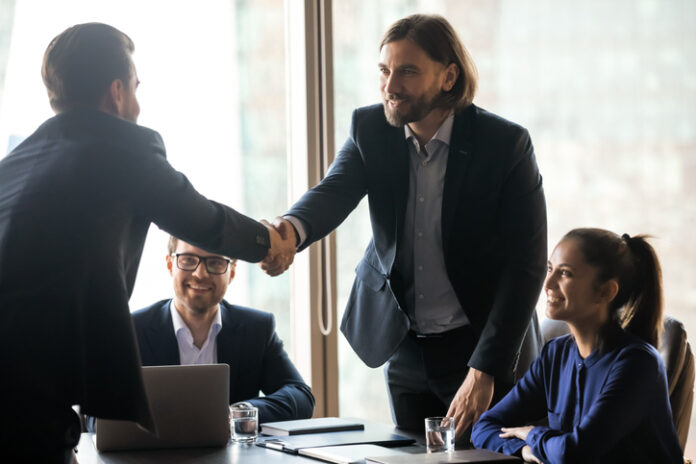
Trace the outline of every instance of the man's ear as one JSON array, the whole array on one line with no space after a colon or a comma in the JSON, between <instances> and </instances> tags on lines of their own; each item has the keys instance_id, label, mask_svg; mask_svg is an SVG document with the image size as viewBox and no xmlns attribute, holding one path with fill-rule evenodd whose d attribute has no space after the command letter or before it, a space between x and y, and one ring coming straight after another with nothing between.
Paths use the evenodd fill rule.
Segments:
<instances>
[{"instance_id":1,"label":"man's ear","mask_svg":"<svg viewBox=\"0 0 696 464\"><path fill-rule=\"evenodd\" d=\"M236 262L232 262L234 263L230 263L230 268L231 266L229 279L227 284L231 283L231 282L235 276L236 268Z\"/></svg>"},{"instance_id":2,"label":"man's ear","mask_svg":"<svg viewBox=\"0 0 696 464\"><path fill-rule=\"evenodd\" d=\"M99 109L102 111L115 116L120 116L123 105L125 94L125 85L121 79L114 79L110 85L100 104Z\"/></svg>"},{"instance_id":3,"label":"man's ear","mask_svg":"<svg viewBox=\"0 0 696 464\"><path fill-rule=\"evenodd\" d=\"M166 257L166 262L167 268L171 276L172 274L173 276L173 263L172 256L168 255Z\"/></svg>"},{"instance_id":4,"label":"man's ear","mask_svg":"<svg viewBox=\"0 0 696 464\"><path fill-rule=\"evenodd\" d=\"M445 68L444 73L445 79L442 86L442 90L445 92L449 92L455 84L459 75L459 68L455 63L451 63Z\"/></svg>"}]
</instances>

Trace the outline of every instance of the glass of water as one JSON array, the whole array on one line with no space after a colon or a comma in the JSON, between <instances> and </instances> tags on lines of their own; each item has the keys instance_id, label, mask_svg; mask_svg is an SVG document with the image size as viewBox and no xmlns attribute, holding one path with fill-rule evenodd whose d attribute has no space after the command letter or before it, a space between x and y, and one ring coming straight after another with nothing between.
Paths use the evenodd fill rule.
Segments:
<instances>
[{"instance_id":1,"label":"glass of water","mask_svg":"<svg viewBox=\"0 0 696 464\"><path fill-rule=\"evenodd\" d=\"M232 442L239 443L255 443L258 433L258 409L248 404L241 403L230 406L231 426L232 431L231 438Z\"/></svg>"},{"instance_id":2,"label":"glass of water","mask_svg":"<svg viewBox=\"0 0 696 464\"><path fill-rule=\"evenodd\" d=\"M450 452L454 451L454 442L455 422L453 417L430 417L425 419L425 425L426 445L427 453L446 452Z\"/></svg>"}]
</instances>

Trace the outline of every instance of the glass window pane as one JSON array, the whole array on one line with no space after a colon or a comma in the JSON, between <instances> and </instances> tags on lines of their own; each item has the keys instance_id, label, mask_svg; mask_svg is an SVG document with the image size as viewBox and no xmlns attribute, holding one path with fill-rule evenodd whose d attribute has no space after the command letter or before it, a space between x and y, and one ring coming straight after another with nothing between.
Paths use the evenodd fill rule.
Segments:
<instances>
[{"instance_id":1,"label":"glass window pane","mask_svg":"<svg viewBox=\"0 0 696 464\"><path fill-rule=\"evenodd\" d=\"M534 142L538 163L544 178L548 210L550 248L571 228L594 225L620 233L651 233L664 270L665 312L685 322L692 346L696 336L696 294L692 285L696 278L696 243L692 239L696 208L694 151L696 144L696 3L685 0L622 0L613 2L541 0L522 2L511 0L489 1L464 0L363 2L334 2L335 119L337 150L346 138L352 108L379 102L376 67L379 39L390 23L406 15L418 12L437 12L449 19L474 58L480 72L480 88L474 103L528 128ZM340 343L340 387L342 411L372 399L373 391L385 392L384 378L364 367L342 337ZM370 236L368 213L362 209L338 230L339 305L344 304L354 276L353 271ZM693 419L686 455L696 455L696 424ZM365 409L383 417L385 394Z\"/></svg>"},{"instance_id":2,"label":"glass window pane","mask_svg":"<svg viewBox=\"0 0 696 464\"><path fill-rule=\"evenodd\" d=\"M117 4L79 0L54 1L0 0L2 11L0 26L0 146L3 152L18 143L52 115L40 74L42 55L50 40L67 27L81 22L96 21L108 23L127 33L135 43L134 59L141 84L137 93L142 109L138 123L162 133L170 163L185 174L202 194L254 217L269 217L285 210L287 206L286 160L285 27L283 0L207 0L203 2L160 0L125 0ZM226 298L234 303L275 313L278 333L292 354L289 305L289 276L269 279L254 265L240 262ZM153 225L148 238L130 305L135 310L173 295L172 284L165 266L167 236Z\"/></svg>"}]
</instances>

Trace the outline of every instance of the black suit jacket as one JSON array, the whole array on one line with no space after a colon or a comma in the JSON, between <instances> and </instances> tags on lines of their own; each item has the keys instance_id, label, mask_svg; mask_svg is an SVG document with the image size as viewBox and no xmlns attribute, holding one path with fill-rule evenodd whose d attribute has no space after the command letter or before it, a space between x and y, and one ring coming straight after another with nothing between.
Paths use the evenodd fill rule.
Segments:
<instances>
[{"instance_id":1,"label":"black suit jacket","mask_svg":"<svg viewBox=\"0 0 696 464\"><path fill-rule=\"evenodd\" d=\"M0 390L3 398L14 398L17 403L37 401L57 405L81 404L84 413L101 417L135 420L151 426L128 305L149 223L154 222L166 231L211 252L257 262L266 255L270 240L263 225L197 193L185 176L167 164L162 138L154 131L95 110L75 110L49 119L0 162L0 364L3 368Z\"/></svg>"},{"instance_id":2,"label":"black suit jacket","mask_svg":"<svg viewBox=\"0 0 696 464\"><path fill-rule=\"evenodd\" d=\"M314 405L314 397L283 348L283 344L275 332L275 322L272 314L230 304L223 299L221 306L222 327L216 338L218 362L230 365L230 403L249 401L258 408L260 423L267 422L308 418L312 416ZM163 300L132 314L141 358L143 366L180 364L179 351L169 307L171 300ZM265 397L258 397L260 391L264 392Z\"/></svg>"},{"instance_id":3,"label":"black suit jacket","mask_svg":"<svg viewBox=\"0 0 696 464\"><path fill-rule=\"evenodd\" d=\"M546 252L546 212L542 183L528 132L523 128L475 106L471 105L455 114L443 195L442 216L442 239L447 273L461 305L479 338L468 365L509 381L524 333L529 323L545 273ZM400 249L409 182L409 155L403 128L388 125L381 104L354 110L350 135L322 182L306 193L287 213L303 220L308 227L308 238L303 246L320 239L336 228L357 205L365 194L368 198L373 236L356 271L356 278L340 328L354 349L367 365L375 367L385 362L395 351L409 329L410 322L403 309L403 280L395 259Z\"/></svg>"}]
</instances>

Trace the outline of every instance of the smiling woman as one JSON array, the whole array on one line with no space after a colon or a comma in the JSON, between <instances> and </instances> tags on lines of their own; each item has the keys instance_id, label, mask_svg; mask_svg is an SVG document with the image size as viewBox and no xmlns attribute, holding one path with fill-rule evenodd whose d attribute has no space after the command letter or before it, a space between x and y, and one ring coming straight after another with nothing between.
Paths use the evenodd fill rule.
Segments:
<instances>
[{"instance_id":1,"label":"smiling woman","mask_svg":"<svg viewBox=\"0 0 696 464\"><path fill-rule=\"evenodd\" d=\"M472 432L473 445L524 457L527 462L547 462L553 464L569 462L643 463L682 463L682 452L675 431L669 400L665 367L656 349L659 329L662 325L662 295L660 266L654 251L643 237L620 236L601 229L574 229L564 236L551 255L545 286L548 318L567 321L572 335L558 338L547 344L528 372L502 401L482 416ZM548 426L527 425L543 418L547 418Z\"/></svg>"}]
</instances>

